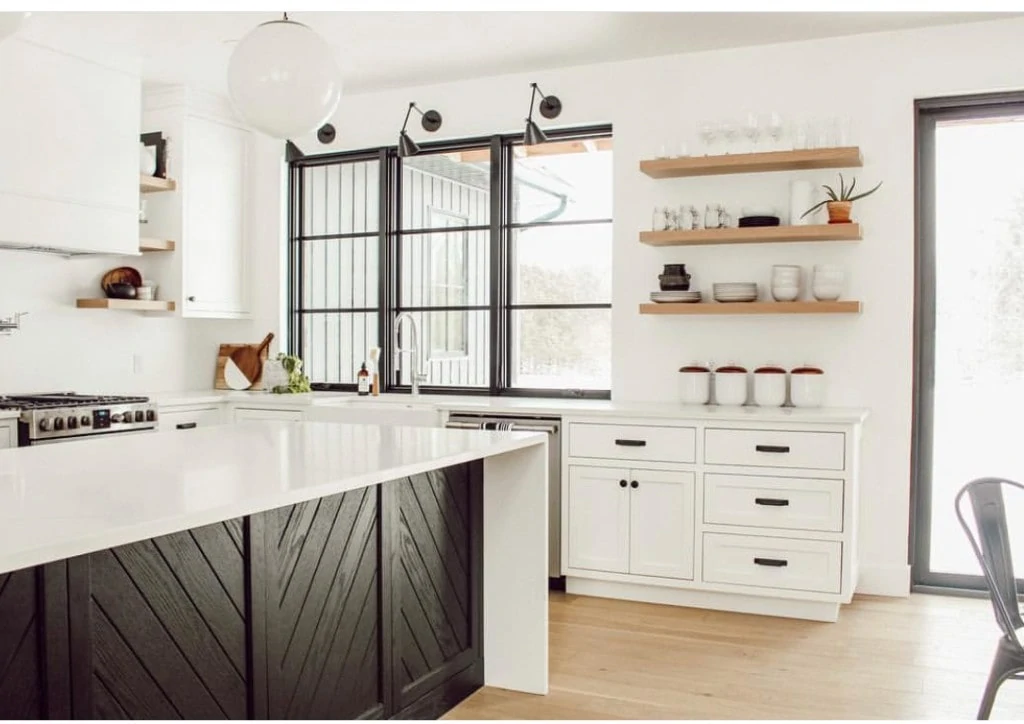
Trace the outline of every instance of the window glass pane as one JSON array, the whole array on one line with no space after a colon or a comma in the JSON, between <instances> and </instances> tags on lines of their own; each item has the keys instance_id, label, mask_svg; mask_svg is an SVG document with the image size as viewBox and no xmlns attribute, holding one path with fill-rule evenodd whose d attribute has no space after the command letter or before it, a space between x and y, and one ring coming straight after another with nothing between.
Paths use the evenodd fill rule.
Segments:
<instances>
[{"instance_id":1,"label":"window glass pane","mask_svg":"<svg viewBox=\"0 0 1024 724\"><path fill-rule=\"evenodd\" d=\"M300 356L304 363L304 368L312 383L355 384L357 372L364 361L369 362L369 349L378 345L378 315L374 313L314 313L302 315L302 348Z\"/></svg>"},{"instance_id":2,"label":"window glass pane","mask_svg":"<svg viewBox=\"0 0 1024 724\"><path fill-rule=\"evenodd\" d=\"M411 313L417 324L420 342L419 359L419 372L427 375L427 381L420 384L437 386L488 387L490 356L490 313L486 311L460 311L456 312L415 312ZM399 377L401 384L408 385L411 381L409 355L402 354ZM403 344L410 344L409 321L403 321Z\"/></svg>"},{"instance_id":3,"label":"window glass pane","mask_svg":"<svg viewBox=\"0 0 1024 724\"><path fill-rule=\"evenodd\" d=\"M403 307L486 306L489 302L489 232L485 230L464 230L465 219L450 213L436 210L431 213L432 223L447 231L402 235L400 246L401 260L399 305Z\"/></svg>"},{"instance_id":4,"label":"window glass pane","mask_svg":"<svg viewBox=\"0 0 1024 724\"><path fill-rule=\"evenodd\" d=\"M360 238L320 240L300 242L303 248L302 289L302 303L304 309L374 308L378 307L379 270L378 266L379 248L378 236Z\"/></svg>"},{"instance_id":5,"label":"window glass pane","mask_svg":"<svg viewBox=\"0 0 1024 724\"><path fill-rule=\"evenodd\" d=\"M611 303L612 251L612 225L608 223L534 227L514 229L512 233L512 261L513 269L511 295L513 304Z\"/></svg>"},{"instance_id":6,"label":"window glass pane","mask_svg":"<svg viewBox=\"0 0 1024 724\"><path fill-rule=\"evenodd\" d=\"M536 223L548 221L574 221L612 218L612 138L587 140L555 141L534 147L516 146L515 151L512 218L514 223Z\"/></svg>"},{"instance_id":7,"label":"window glass pane","mask_svg":"<svg viewBox=\"0 0 1024 724\"><path fill-rule=\"evenodd\" d=\"M611 309L563 309L559 310L515 310L512 316L512 387L542 389L587 389L608 390L611 385Z\"/></svg>"},{"instance_id":8,"label":"window glass pane","mask_svg":"<svg viewBox=\"0 0 1024 724\"><path fill-rule=\"evenodd\" d=\"M352 162L303 168L304 215L302 229L302 235L346 234L351 233L371 233L379 230L379 161Z\"/></svg>"},{"instance_id":9,"label":"window glass pane","mask_svg":"<svg viewBox=\"0 0 1024 724\"><path fill-rule=\"evenodd\" d=\"M490 149L486 148L441 154L422 154L404 159L402 163L402 230L446 227L444 223L438 224L437 212L446 212L465 220L463 225L474 226L490 224Z\"/></svg>"}]
</instances>

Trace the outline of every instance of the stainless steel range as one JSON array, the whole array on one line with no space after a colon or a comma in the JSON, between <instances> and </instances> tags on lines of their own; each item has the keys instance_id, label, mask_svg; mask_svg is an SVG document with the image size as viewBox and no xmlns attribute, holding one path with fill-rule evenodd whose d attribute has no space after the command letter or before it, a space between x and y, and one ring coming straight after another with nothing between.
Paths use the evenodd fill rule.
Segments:
<instances>
[{"instance_id":1,"label":"stainless steel range","mask_svg":"<svg viewBox=\"0 0 1024 724\"><path fill-rule=\"evenodd\" d=\"M156 430L157 424L157 408L147 397L79 395L71 392L43 394L0 396L0 409L15 409L20 411L19 424L19 446L35 445L102 435Z\"/></svg>"}]
</instances>

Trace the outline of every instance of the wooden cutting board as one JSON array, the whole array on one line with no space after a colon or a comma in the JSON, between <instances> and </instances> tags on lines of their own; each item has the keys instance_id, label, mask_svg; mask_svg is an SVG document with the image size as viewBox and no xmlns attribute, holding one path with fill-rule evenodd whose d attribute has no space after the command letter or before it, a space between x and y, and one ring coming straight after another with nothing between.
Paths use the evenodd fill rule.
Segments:
<instances>
[{"instance_id":1,"label":"wooden cutting board","mask_svg":"<svg viewBox=\"0 0 1024 724\"><path fill-rule=\"evenodd\" d=\"M269 353L269 346L266 339L262 342L252 343L226 343L220 345L216 364L214 388L218 390L228 390L232 389L228 384L225 378L225 369L230 359L240 357L252 359L254 355L261 363L267 360ZM244 370L252 383L248 389L253 390L263 389L262 378L262 363L257 368Z\"/></svg>"}]
</instances>

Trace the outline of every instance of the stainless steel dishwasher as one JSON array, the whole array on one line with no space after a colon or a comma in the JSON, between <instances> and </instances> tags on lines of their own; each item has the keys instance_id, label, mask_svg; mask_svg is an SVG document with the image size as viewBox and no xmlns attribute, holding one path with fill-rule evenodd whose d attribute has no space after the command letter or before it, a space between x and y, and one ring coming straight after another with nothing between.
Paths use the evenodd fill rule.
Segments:
<instances>
[{"instance_id":1,"label":"stainless steel dishwasher","mask_svg":"<svg viewBox=\"0 0 1024 724\"><path fill-rule=\"evenodd\" d=\"M560 437L561 419L553 417L546 417L482 413L452 412L446 423L446 427L456 429L509 430L518 431L541 432L549 435L548 445L549 461L548 465L549 501L549 578L557 578L561 576L560 554L561 546L561 446Z\"/></svg>"}]
</instances>

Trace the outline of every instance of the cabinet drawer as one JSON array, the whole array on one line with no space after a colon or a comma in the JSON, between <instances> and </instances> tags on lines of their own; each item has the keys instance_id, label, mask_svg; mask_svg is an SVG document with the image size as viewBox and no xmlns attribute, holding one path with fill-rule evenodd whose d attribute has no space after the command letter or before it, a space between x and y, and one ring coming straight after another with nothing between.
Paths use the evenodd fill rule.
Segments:
<instances>
[{"instance_id":1,"label":"cabinet drawer","mask_svg":"<svg viewBox=\"0 0 1024 724\"><path fill-rule=\"evenodd\" d=\"M845 465L845 435L840 432L810 432L779 430L724 429L708 428L705 432L705 462L709 464L749 466L780 467L832 470L842 470Z\"/></svg>"},{"instance_id":2,"label":"cabinet drawer","mask_svg":"<svg viewBox=\"0 0 1024 724\"><path fill-rule=\"evenodd\" d=\"M842 531L844 484L842 480L793 478L715 474L705 474L704 479L704 522L713 524L736 525L816 531Z\"/></svg>"},{"instance_id":3,"label":"cabinet drawer","mask_svg":"<svg viewBox=\"0 0 1024 724\"><path fill-rule=\"evenodd\" d=\"M234 417L235 421L249 420L268 420L291 421L301 421L304 413L300 410L293 410L269 408L236 408L234 411Z\"/></svg>"},{"instance_id":4,"label":"cabinet drawer","mask_svg":"<svg viewBox=\"0 0 1024 724\"><path fill-rule=\"evenodd\" d=\"M160 430L191 429L197 427L202 427L224 423L222 408L218 407L210 407L184 410L159 411L158 417Z\"/></svg>"},{"instance_id":5,"label":"cabinet drawer","mask_svg":"<svg viewBox=\"0 0 1024 724\"><path fill-rule=\"evenodd\" d=\"M569 426L569 456L576 457L690 463L695 461L696 432L694 428L632 425L613 425L576 423Z\"/></svg>"},{"instance_id":6,"label":"cabinet drawer","mask_svg":"<svg viewBox=\"0 0 1024 724\"><path fill-rule=\"evenodd\" d=\"M788 539L713 533L705 533L703 537L703 578L704 582L830 593L839 593L841 582L841 542Z\"/></svg>"}]
</instances>

